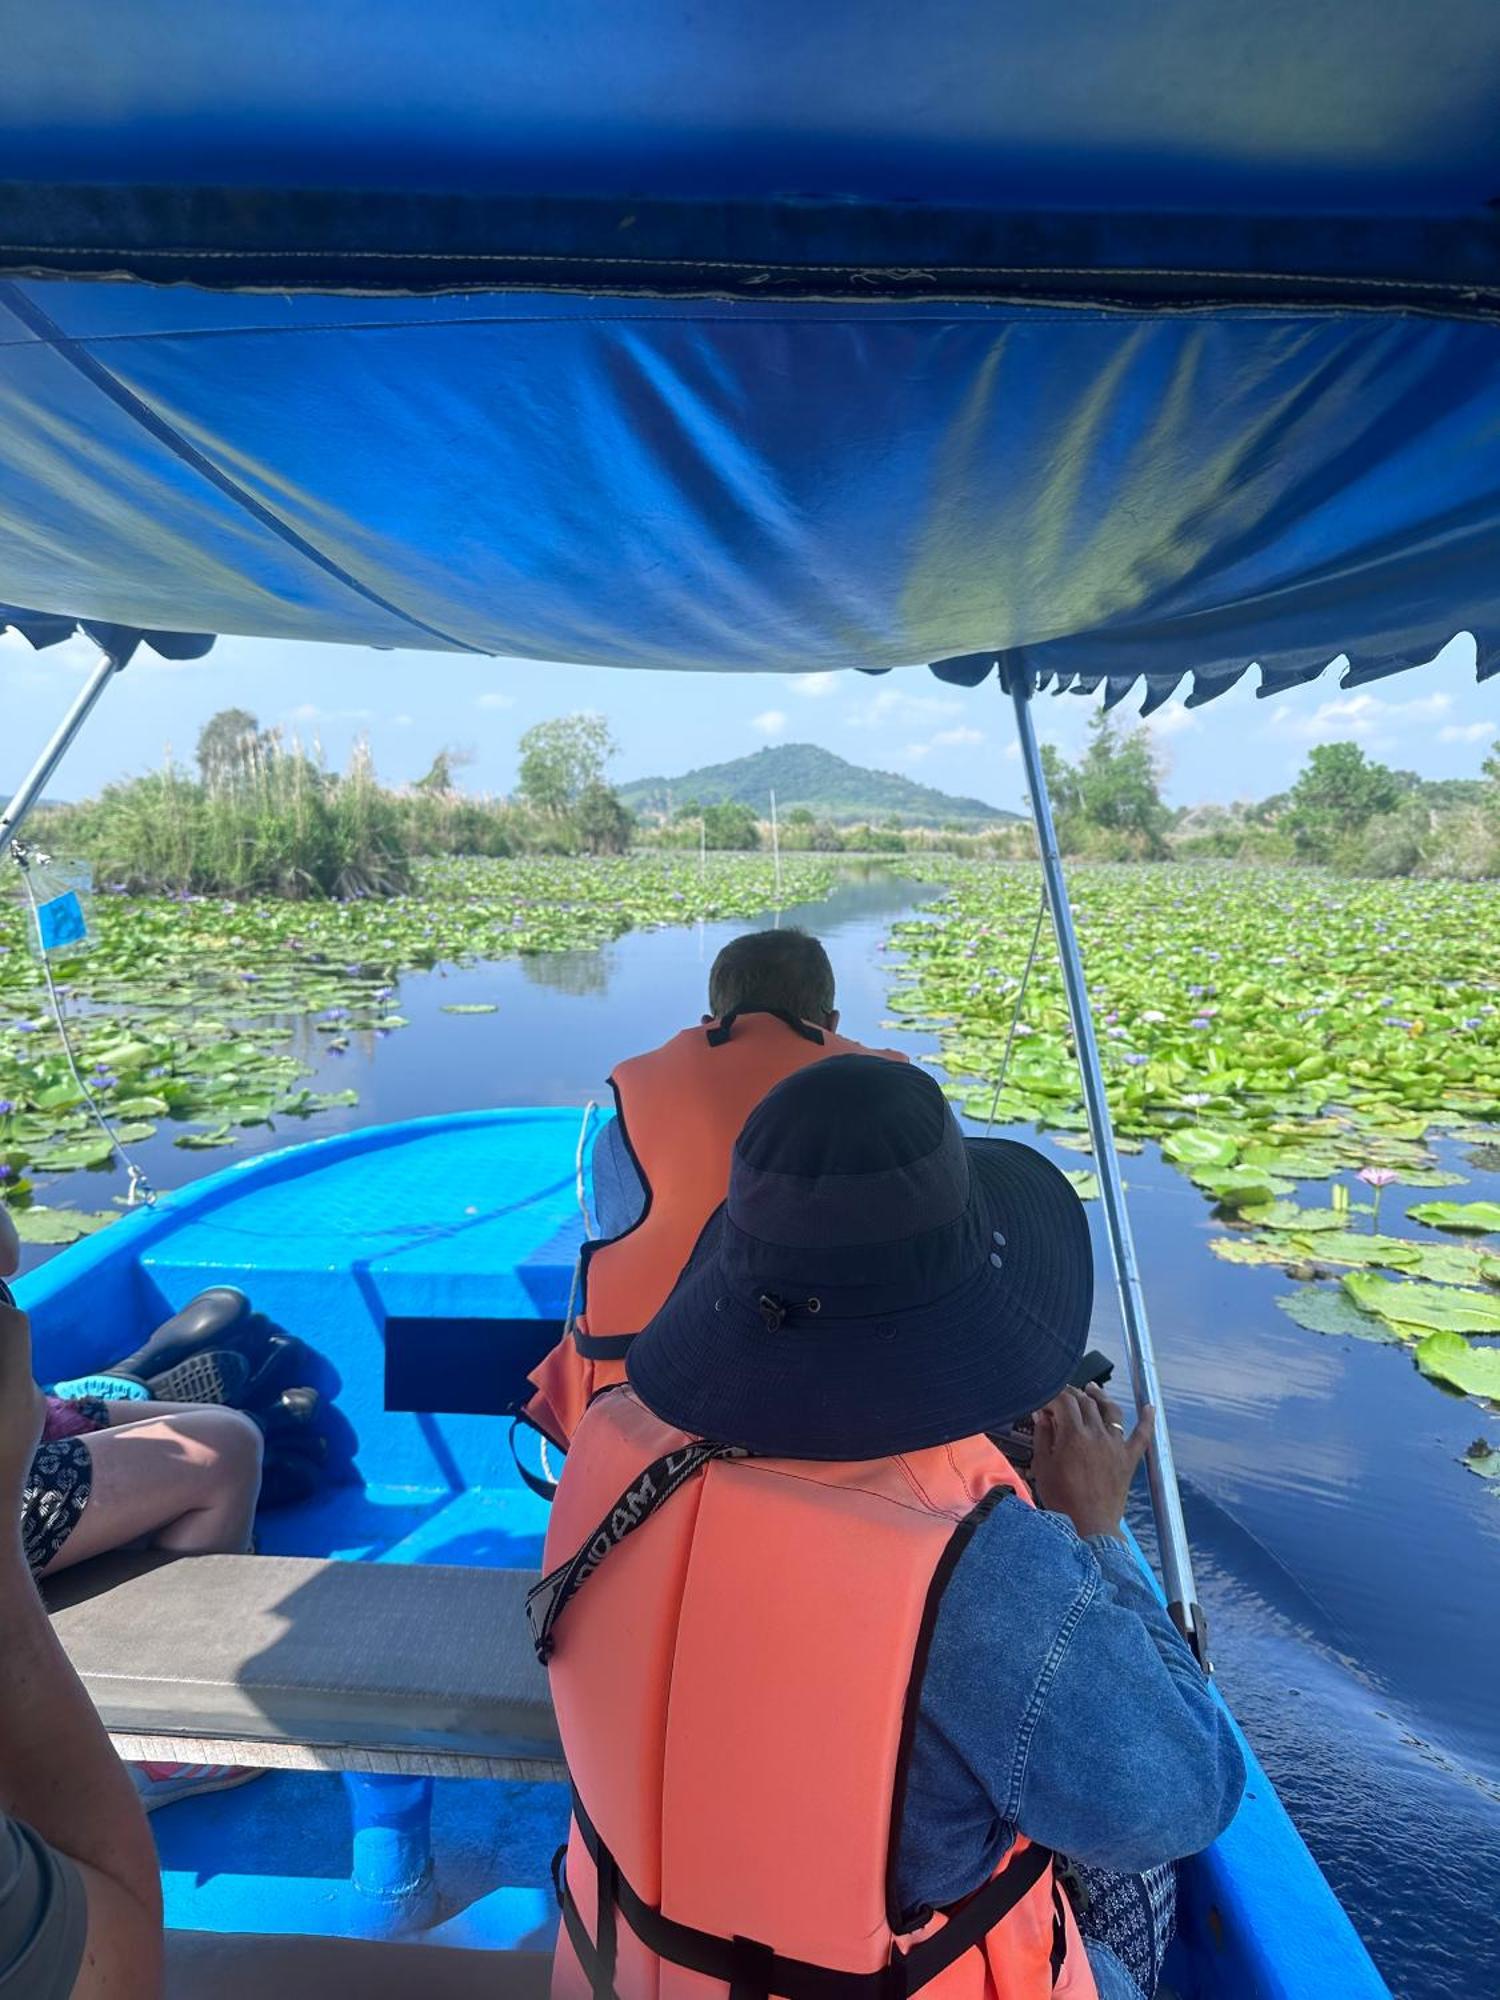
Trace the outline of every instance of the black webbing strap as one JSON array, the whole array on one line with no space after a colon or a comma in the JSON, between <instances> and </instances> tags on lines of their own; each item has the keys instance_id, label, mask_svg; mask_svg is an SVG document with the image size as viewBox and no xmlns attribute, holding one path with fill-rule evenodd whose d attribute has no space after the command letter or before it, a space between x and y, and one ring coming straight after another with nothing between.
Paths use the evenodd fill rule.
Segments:
<instances>
[{"instance_id":1,"label":"black webbing strap","mask_svg":"<svg viewBox=\"0 0 1500 2000\"><path fill-rule=\"evenodd\" d=\"M727 1044L731 1038L734 1023L745 1014L767 1014L781 1021L800 1037L822 1047L825 1038L823 1031L783 1009L746 1007L731 1009L716 1023L706 1030L706 1040L709 1047L715 1048Z\"/></svg>"},{"instance_id":2,"label":"black webbing strap","mask_svg":"<svg viewBox=\"0 0 1500 2000\"><path fill-rule=\"evenodd\" d=\"M784 1956L752 1940L718 1936L669 1919L639 1897L596 1832L575 1792L573 1798L574 1819L598 1875L600 1945L591 1940L563 1879L564 1913L569 1935L598 2000L610 2000L608 1987L600 1984L599 1971L607 1922L613 1980L614 1913L606 1919L606 1900L613 1900L631 1931L654 1956L724 1983L735 2000L854 2000L906 2000L984 1939L1053 1867L1054 1855L1045 1848L1030 1846L950 1916L942 1928L883 1967L860 1975ZM613 1899L606 1899L605 1880L613 1884Z\"/></svg>"},{"instance_id":3,"label":"black webbing strap","mask_svg":"<svg viewBox=\"0 0 1500 2000\"><path fill-rule=\"evenodd\" d=\"M609 1335L593 1335L583 1332L575 1326L571 1334L573 1344L580 1357L591 1360L624 1360L636 1336L634 1332Z\"/></svg>"},{"instance_id":4,"label":"black webbing strap","mask_svg":"<svg viewBox=\"0 0 1500 2000\"><path fill-rule=\"evenodd\" d=\"M537 1658L545 1664L552 1650L554 1626L573 1596L614 1547L641 1525L684 1484L716 1459L748 1456L742 1447L694 1441L646 1466L573 1556L540 1580L527 1594L526 1610Z\"/></svg>"}]
</instances>

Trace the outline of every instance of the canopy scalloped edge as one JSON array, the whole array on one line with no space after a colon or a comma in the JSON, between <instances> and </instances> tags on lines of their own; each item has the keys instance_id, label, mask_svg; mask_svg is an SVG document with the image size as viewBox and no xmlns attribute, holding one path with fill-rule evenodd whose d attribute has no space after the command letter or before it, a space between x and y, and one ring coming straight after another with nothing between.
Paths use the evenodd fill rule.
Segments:
<instances>
[{"instance_id":1,"label":"canopy scalloped edge","mask_svg":"<svg viewBox=\"0 0 1500 2000\"><path fill-rule=\"evenodd\" d=\"M1255 694L1262 700L1316 680L1343 660L1340 688L1355 688L1431 662L1442 645L1400 657L1351 661L1344 654L1269 669L1252 660L1229 671L1108 674L1071 672L1032 665L1024 651L1012 656L993 651L931 662L930 670L937 679L951 685L974 687L991 674L1014 664L1031 673L1035 690L1088 697L1105 688L1104 709L1113 709L1141 682L1146 688L1139 715L1147 718L1176 695L1185 680L1193 683L1184 705L1194 709L1220 697L1258 666L1261 678ZM1500 672L1500 650L1475 633L1475 678L1480 684Z\"/></svg>"},{"instance_id":2,"label":"canopy scalloped edge","mask_svg":"<svg viewBox=\"0 0 1500 2000\"><path fill-rule=\"evenodd\" d=\"M138 629L31 611L0 603L0 629L14 629L37 651L62 643L79 632L112 657L128 657L142 642L164 659L175 661L190 661L206 656L216 642L213 635Z\"/></svg>"}]
</instances>

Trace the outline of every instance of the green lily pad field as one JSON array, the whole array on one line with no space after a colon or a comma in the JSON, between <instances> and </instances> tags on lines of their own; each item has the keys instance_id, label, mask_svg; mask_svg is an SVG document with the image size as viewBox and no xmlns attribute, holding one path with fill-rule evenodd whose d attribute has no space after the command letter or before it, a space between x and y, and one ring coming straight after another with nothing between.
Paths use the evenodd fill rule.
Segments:
<instances>
[{"instance_id":1,"label":"green lily pad field","mask_svg":"<svg viewBox=\"0 0 1500 2000\"><path fill-rule=\"evenodd\" d=\"M402 972L598 945L634 929L753 916L777 902L770 857L658 855L590 859L446 860L421 865L411 895L338 903L95 896L92 949L53 966L84 1078L128 1146L167 1127L186 1151L228 1149L245 1129L303 1121L353 1099L353 1093L309 1091L307 1066L289 1050L295 1019L307 1020L335 1051L357 1032L398 1032L406 1023L395 1007L395 985ZM86 1108L51 1019L40 971L27 949L22 908L9 899L0 904L0 1190L25 1238L48 1245L66 1242L109 1220L109 1210L87 1215L48 1201L48 1176L109 1163L112 1151ZM800 854L782 859L784 901L814 901L826 894L837 873L832 858ZM492 1012L470 1004L454 1013Z\"/></svg>"},{"instance_id":2,"label":"green lily pad field","mask_svg":"<svg viewBox=\"0 0 1500 2000\"><path fill-rule=\"evenodd\" d=\"M1069 875L1114 1119L1129 1144L1156 1142L1164 1159L1192 1180L1225 1228L1210 1250L1232 1263L1280 1266L1305 1286L1283 1302L1299 1325L1406 1344L1426 1375L1468 1395L1495 1397L1500 1383L1500 1219L1492 1205L1427 1195L1465 1179L1440 1163L1429 1141L1442 1132L1480 1148L1495 1145L1500 1118L1500 895L1490 883L1350 882L1313 873L1180 864L1169 868L1076 866ZM943 902L894 936L906 966L891 1009L902 1025L934 1034L950 1094L971 1118L989 1118L1041 894L1038 870L1015 864L960 871ZM1048 930L1025 991L995 1113L1000 1124L1032 1124L1076 1146L1086 1125L1061 981ZM1381 1199L1389 1226L1409 1216L1415 1232L1401 1237L1381 1229Z\"/></svg>"}]
</instances>

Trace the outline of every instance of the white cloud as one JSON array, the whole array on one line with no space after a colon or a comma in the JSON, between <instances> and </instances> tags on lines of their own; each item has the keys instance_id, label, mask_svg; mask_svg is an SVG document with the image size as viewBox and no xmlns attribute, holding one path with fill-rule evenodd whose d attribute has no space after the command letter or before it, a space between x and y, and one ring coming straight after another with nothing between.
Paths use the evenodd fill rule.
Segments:
<instances>
[{"instance_id":1,"label":"white cloud","mask_svg":"<svg viewBox=\"0 0 1500 2000\"><path fill-rule=\"evenodd\" d=\"M1448 743L1481 743L1496 733L1497 723L1490 721L1477 721L1466 725L1453 724L1442 727L1438 732L1438 741Z\"/></svg>"},{"instance_id":2,"label":"white cloud","mask_svg":"<svg viewBox=\"0 0 1500 2000\"><path fill-rule=\"evenodd\" d=\"M760 733L768 737L776 736L784 732L788 723L788 715L783 711L772 709L763 712L752 718L751 726Z\"/></svg>"},{"instance_id":3,"label":"white cloud","mask_svg":"<svg viewBox=\"0 0 1500 2000\"><path fill-rule=\"evenodd\" d=\"M821 698L835 694L839 685L839 676L833 672L816 672L791 676L788 681L791 691L805 698Z\"/></svg>"},{"instance_id":4,"label":"white cloud","mask_svg":"<svg viewBox=\"0 0 1500 2000\"><path fill-rule=\"evenodd\" d=\"M392 718L394 725L402 728L411 727L414 723L414 717L408 713L401 713Z\"/></svg>"},{"instance_id":5,"label":"white cloud","mask_svg":"<svg viewBox=\"0 0 1500 2000\"><path fill-rule=\"evenodd\" d=\"M1442 691L1394 702L1363 690L1324 702L1310 712L1289 702L1277 706L1270 723L1272 731L1300 742L1313 743L1351 740L1380 747L1394 747L1396 740L1390 733L1437 721L1453 707L1453 696Z\"/></svg>"},{"instance_id":6,"label":"white cloud","mask_svg":"<svg viewBox=\"0 0 1500 2000\"><path fill-rule=\"evenodd\" d=\"M1146 719L1145 725L1154 735L1166 738L1192 731L1199 727L1199 717L1180 703L1171 703Z\"/></svg>"},{"instance_id":7,"label":"white cloud","mask_svg":"<svg viewBox=\"0 0 1500 2000\"><path fill-rule=\"evenodd\" d=\"M489 690L478 696L477 705L482 710L505 710L515 705L515 696L500 690Z\"/></svg>"},{"instance_id":8,"label":"white cloud","mask_svg":"<svg viewBox=\"0 0 1500 2000\"><path fill-rule=\"evenodd\" d=\"M907 760L922 760L938 750L966 747L981 744L986 740L984 732L967 725L958 725L947 729L938 731L925 740L908 743L900 754Z\"/></svg>"},{"instance_id":9,"label":"white cloud","mask_svg":"<svg viewBox=\"0 0 1500 2000\"><path fill-rule=\"evenodd\" d=\"M924 695L912 695L893 688L885 688L871 696L859 707L849 712L848 721L853 727L877 729L890 725L908 727L936 719L958 715L963 712L964 702L953 698Z\"/></svg>"},{"instance_id":10,"label":"white cloud","mask_svg":"<svg viewBox=\"0 0 1500 2000\"><path fill-rule=\"evenodd\" d=\"M337 710L326 710L308 701L288 711L287 720L302 723L316 723L341 721L368 722L376 719L374 711L364 708Z\"/></svg>"}]
</instances>

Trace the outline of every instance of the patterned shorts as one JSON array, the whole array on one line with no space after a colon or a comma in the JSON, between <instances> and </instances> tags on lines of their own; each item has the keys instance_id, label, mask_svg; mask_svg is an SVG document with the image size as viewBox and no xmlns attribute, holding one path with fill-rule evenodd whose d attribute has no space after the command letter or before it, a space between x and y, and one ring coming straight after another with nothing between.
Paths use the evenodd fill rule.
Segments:
<instances>
[{"instance_id":1,"label":"patterned shorts","mask_svg":"<svg viewBox=\"0 0 1500 2000\"><path fill-rule=\"evenodd\" d=\"M1140 1875L1125 1875L1075 1862L1067 1864L1080 1931L1085 1940L1104 1943L1126 1967L1144 1996L1154 1995L1167 1949L1175 1932L1177 1876L1175 1864L1166 1864Z\"/></svg>"},{"instance_id":2,"label":"patterned shorts","mask_svg":"<svg viewBox=\"0 0 1500 2000\"><path fill-rule=\"evenodd\" d=\"M33 1575L39 1575L58 1555L80 1518L91 1494L92 1461L84 1439L73 1435L42 1443L34 1454L22 1493L22 1525L24 1554Z\"/></svg>"}]
</instances>

